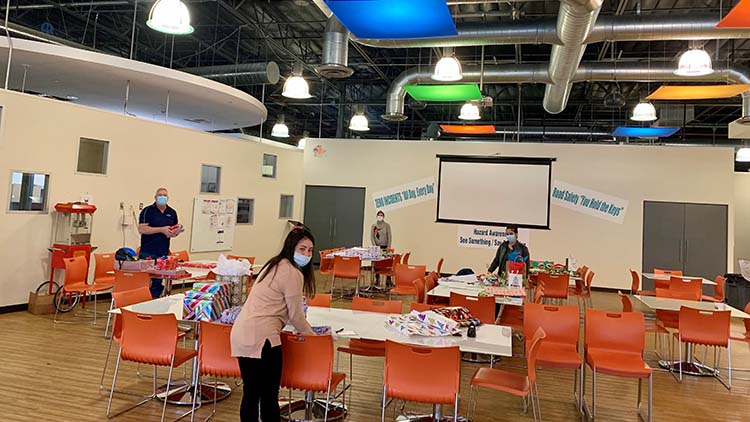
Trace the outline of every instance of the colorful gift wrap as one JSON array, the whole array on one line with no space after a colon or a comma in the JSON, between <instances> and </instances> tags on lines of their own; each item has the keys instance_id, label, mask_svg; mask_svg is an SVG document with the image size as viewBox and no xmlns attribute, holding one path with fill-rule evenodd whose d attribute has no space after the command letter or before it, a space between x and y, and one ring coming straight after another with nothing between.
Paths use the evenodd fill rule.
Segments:
<instances>
[{"instance_id":1,"label":"colorful gift wrap","mask_svg":"<svg viewBox=\"0 0 750 422\"><path fill-rule=\"evenodd\" d=\"M184 319L191 320L214 321L220 318L224 310L232 307L229 296L229 289L227 285L222 283L195 283L192 290L186 292L183 304L186 315Z\"/></svg>"},{"instance_id":2,"label":"colorful gift wrap","mask_svg":"<svg viewBox=\"0 0 750 422\"><path fill-rule=\"evenodd\" d=\"M433 337L449 336L460 332L457 322L431 311L423 312L412 311L410 314L389 316L385 325L403 335L417 335Z\"/></svg>"},{"instance_id":3,"label":"colorful gift wrap","mask_svg":"<svg viewBox=\"0 0 750 422\"><path fill-rule=\"evenodd\" d=\"M194 283L193 287L191 291L194 291L208 293L216 293L222 291L224 295L229 295L229 286L225 283Z\"/></svg>"},{"instance_id":4,"label":"colorful gift wrap","mask_svg":"<svg viewBox=\"0 0 750 422\"><path fill-rule=\"evenodd\" d=\"M220 301L212 300L190 299L185 298L183 302L185 313L185 320L214 321L218 319L221 315L223 310L220 304Z\"/></svg>"}]
</instances>

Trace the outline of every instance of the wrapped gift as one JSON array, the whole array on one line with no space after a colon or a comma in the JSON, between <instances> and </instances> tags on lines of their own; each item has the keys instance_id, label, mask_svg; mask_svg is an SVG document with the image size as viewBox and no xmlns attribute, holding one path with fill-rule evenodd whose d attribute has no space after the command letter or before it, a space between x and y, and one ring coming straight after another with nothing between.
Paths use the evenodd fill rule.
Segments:
<instances>
[{"instance_id":1,"label":"wrapped gift","mask_svg":"<svg viewBox=\"0 0 750 422\"><path fill-rule=\"evenodd\" d=\"M479 326L482 322L472 315L469 310L463 307L447 307L445 308L435 309L433 312L437 313L454 321L458 323L460 326L465 327L472 325Z\"/></svg>"},{"instance_id":2,"label":"wrapped gift","mask_svg":"<svg viewBox=\"0 0 750 422\"><path fill-rule=\"evenodd\" d=\"M231 307L229 296L229 290L227 285L222 283L195 283L192 290L185 292L184 307L186 315L185 319L192 320L215 321L221 316L223 311Z\"/></svg>"},{"instance_id":3,"label":"wrapped gift","mask_svg":"<svg viewBox=\"0 0 750 422\"><path fill-rule=\"evenodd\" d=\"M413 311L409 314L403 315L393 315L389 316L386 322L386 326L398 332L403 335L417 335L433 337L449 336L461 332L457 323L439 314L432 311L422 312Z\"/></svg>"}]
</instances>

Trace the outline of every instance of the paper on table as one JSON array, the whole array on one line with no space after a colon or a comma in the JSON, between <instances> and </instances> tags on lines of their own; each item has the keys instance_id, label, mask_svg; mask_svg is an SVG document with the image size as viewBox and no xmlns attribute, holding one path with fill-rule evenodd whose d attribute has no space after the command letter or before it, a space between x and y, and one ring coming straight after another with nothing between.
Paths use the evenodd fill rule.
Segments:
<instances>
[{"instance_id":1,"label":"paper on table","mask_svg":"<svg viewBox=\"0 0 750 422\"><path fill-rule=\"evenodd\" d=\"M335 332L336 336L348 338L357 337L358 335L355 331L351 330L341 330L343 331Z\"/></svg>"},{"instance_id":2,"label":"paper on table","mask_svg":"<svg viewBox=\"0 0 750 422\"><path fill-rule=\"evenodd\" d=\"M482 330L481 328L477 330L476 341L480 343L502 346L507 344L506 338L510 336L512 331L509 327L503 327L500 334L495 330Z\"/></svg>"}]
</instances>

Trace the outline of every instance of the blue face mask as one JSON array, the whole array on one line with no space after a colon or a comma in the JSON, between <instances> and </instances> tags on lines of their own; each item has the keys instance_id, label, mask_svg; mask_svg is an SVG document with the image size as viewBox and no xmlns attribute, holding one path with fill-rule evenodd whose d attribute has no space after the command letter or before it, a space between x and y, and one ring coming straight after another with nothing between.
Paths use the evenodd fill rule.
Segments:
<instances>
[{"instance_id":1,"label":"blue face mask","mask_svg":"<svg viewBox=\"0 0 750 422\"><path fill-rule=\"evenodd\" d=\"M300 254L296 252L294 254L294 261L297 266L301 268L304 267L309 264L310 260L311 260L311 256L308 256Z\"/></svg>"},{"instance_id":2,"label":"blue face mask","mask_svg":"<svg viewBox=\"0 0 750 422\"><path fill-rule=\"evenodd\" d=\"M516 241L516 236L512 234L508 235L506 235L506 240L511 243L515 241Z\"/></svg>"},{"instance_id":3,"label":"blue face mask","mask_svg":"<svg viewBox=\"0 0 750 422\"><path fill-rule=\"evenodd\" d=\"M168 197L164 195L160 195L156 197L156 201L157 205L161 205L162 206L166 205L168 201Z\"/></svg>"}]
</instances>

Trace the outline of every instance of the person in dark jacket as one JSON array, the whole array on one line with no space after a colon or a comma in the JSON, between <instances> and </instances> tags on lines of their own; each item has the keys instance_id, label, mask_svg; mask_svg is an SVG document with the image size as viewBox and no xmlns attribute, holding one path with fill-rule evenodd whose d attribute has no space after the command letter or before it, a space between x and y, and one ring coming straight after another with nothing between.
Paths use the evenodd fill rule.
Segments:
<instances>
[{"instance_id":1,"label":"person in dark jacket","mask_svg":"<svg viewBox=\"0 0 750 422\"><path fill-rule=\"evenodd\" d=\"M508 226L506 229L506 239L497 249L495 256L488 269L488 273L494 273L497 269L498 275L499 275L506 271L506 266L508 259L508 255L513 252L516 252L521 255L526 263L526 271L528 276L529 251L526 245L518 241L518 228L515 226Z\"/></svg>"}]
</instances>

